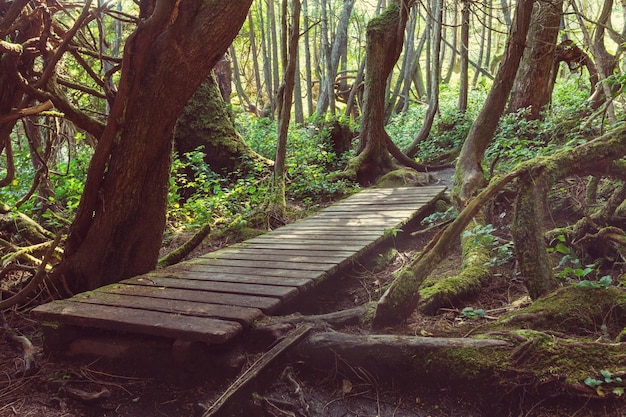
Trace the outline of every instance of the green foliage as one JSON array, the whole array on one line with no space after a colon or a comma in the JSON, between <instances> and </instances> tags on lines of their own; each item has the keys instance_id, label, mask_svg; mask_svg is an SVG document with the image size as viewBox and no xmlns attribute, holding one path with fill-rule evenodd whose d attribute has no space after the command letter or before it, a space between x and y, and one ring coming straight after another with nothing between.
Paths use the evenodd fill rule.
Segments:
<instances>
[{"instance_id":1,"label":"green foliage","mask_svg":"<svg viewBox=\"0 0 626 417\"><path fill-rule=\"evenodd\" d=\"M465 307L461 312L462 316L466 318L472 319L476 319L485 317L486 313L484 309L475 309L472 307Z\"/></svg>"},{"instance_id":2,"label":"green foliage","mask_svg":"<svg viewBox=\"0 0 626 417\"><path fill-rule=\"evenodd\" d=\"M615 395L620 397L624 395L624 386L614 386L617 385L622 385L623 381L622 377L615 377L610 371L606 370L600 370L600 379L588 377L584 380L584 384L592 388L596 388L596 392L601 396L605 396L606 394L603 388L604 384L605 385L611 384L613 386L609 388L611 393Z\"/></svg>"},{"instance_id":3,"label":"green foliage","mask_svg":"<svg viewBox=\"0 0 626 417\"><path fill-rule=\"evenodd\" d=\"M574 249L566 244L566 237L563 235L558 235L551 243L551 247L547 249L549 253L557 253L563 255L556 268L561 270L555 275L561 279L569 278L579 280L592 274L595 270L594 264L583 265ZM585 287L605 288L612 283L612 278L609 277L608 285L605 286L607 279L603 276L602 283L585 280L578 283L578 286Z\"/></svg>"},{"instance_id":4,"label":"green foliage","mask_svg":"<svg viewBox=\"0 0 626 417\"><path fill-rule=\"evenodd\" d=\"M417 156L419 161L434 161L461 147L463 142L467 136L480 105L485 96L485 91L474 90L470 94L470 101L474 106L470 107L466 113L458 113L458 92L442 86L440 97L440 108L438 116L433 125L428 139L419 144ZM400 148L406 148L414 139L422 125L424 119L427 106L410 106L406 113L393 115L385 129Z\"/></svg>"},{"instance_id":5,"label":"green foliage","mask_svg":"<svg viewBox=\"0 0 626 417\"><path fill-rule=\"evenodd\" d=\"M608 289L611 285L613 281L612 277L609 275L605 275L597 281L582 280L575 286L580 287L591 288Z\"/></svg>"},{"instance_id":6,"label":"green foliage","mask_svg":"<svg viewBox=\"0 0 626 417\"><path fill-rule=\"evenodd\" d=\"M482 225L478 224L473 229L463 232L462 237L465 239L474 239L474 244L483 246L490 249L493 255L486 265L491 267L504 265L512 259L514 255L513 251L514 247L513 242L504 240L493 234L497 229L492 224Z\"/></svg>"},{"instance_id":7,"label":"green foliage","mask_svg":"<svg viewBox=\"0 0 626 417\"><path fill-rule=\"evenodd\" d=\"M83 135L79 133L75 137L72 145L63 144L57 145L57 151L48 163L48 176L50 188L53 193L46 202L41 200L36 192L20 206L19 210L33 216L40 213L45 226L56 228L60 226L55 216L45 209L50 206L63 211L63 217L69 218L73 216L81 198L89 164L93 151L90 147L85 145L83 141ZM27 194L31 187L36 173L33 167L29 148L14 140L13 146L16 169L16 177L9 186L0 188L0 200L6 204L13 207Z\"/></svg>"},{"instance_id":8,"label":"green foliage","mask_svg":"<svg viewBox=\"0 0 626 417\"><path fill-rule=\"evenodd\" d=\"M289 130L286 160L286 189L287 199L299 200L307 204L317 201L327 200L334 197L353 192L356 186L343 179L338 179L337 174L346 166L347 162L354 154L350 151L339 157L333 152L328 142L329 131L318 126L328 126L328 124L320 124L314 120L305 126L298 126L292 125ZM236 126L251 147L260 154L273 160L275 153L277 132L276 122L263 118L256 118L246 113L238 113L236 117Z\"/></svg>"},{"instance_id":9,"label":"green foliage","mask_svg":"<svg viewBox=\"0 0 626 417\"><path fill-rule=\"evenodd\" d=\"M437 211L426 217L421 221L421 225L426 225L431 226L435 224L445 222L450 220L454 220L458 215L458 211L455 206L451 206L444 211Z\"/></svg>"},{"instance_id":10,"label":"green foliage","mask_svg":"<svg viewBox=\"0 0 626 417\"><path fill-rule=\"evenodd\" d=\"M259 206L267 192L267 186L260 185L252 174L245 177L237 177L237 173L233 173L234 179L224 178L212 171L209 166L205 164L203 159L204 155L201 151L197 150L185 154L183 158L175 156L172 166L172 175L170 179L170 190L168 200L168 219L171 227L198 227L208 222L217 221L217 219L239 219L240 227L245 225L245 218L253 213L253 208ZM261 171L262 167L258 166L256 171Z\"/></svg>"}]
</instances>

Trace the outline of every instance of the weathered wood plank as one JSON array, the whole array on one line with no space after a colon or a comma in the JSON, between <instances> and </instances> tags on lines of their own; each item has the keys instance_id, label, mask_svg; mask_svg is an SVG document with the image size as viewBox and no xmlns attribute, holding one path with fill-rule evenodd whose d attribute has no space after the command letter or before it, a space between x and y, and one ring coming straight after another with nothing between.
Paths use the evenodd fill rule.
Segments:
<instances>
[{"instance_id":1,"label":"weathered wood plank","mask_svg":"<svg viewBox=\"0 0 626 417\"><path fill-rule=\"evenodd\" d=\"M132 295L162 299L167 299L197 302L212 304L239 306L247 308L256 308L266 313L270 312L280 306L281 301L277 298L254 295L228 294L217 292L150 286L122 284L117 283L94 290L94 292L104 292L114 294L119 294Z\"/></svg>"},{"instance_id":2,"label":"weathered wood plank","mask_svg":"<svg viewBox=\"0 0 626 417\"><path fill-rule=\"evenodd\" d=\"M209 275L220 274L243 275L255 275L271 277L312 280L326 273L321 271L299 270L294 269L290 270L276 269L270 270L263 268L247 267L225 266L194 264L186 265L180 265L175 269L176 273L171 275L179 277L184 277L190 279L205 280ZM161 273L150 275L148 278L170 275L167 271Z\"/></svg>"},{"instance_id":3,"label":"weathered wood plank","mask_svg":"<svg viewBox=\"0 0 626 417\"><path fill-rule=\"evenodd\" d=\"M193 260L194 261L189 264L194 265L233 267L245 267L260 268L270 270L276 269L287 270L325 271L332 267L333 269L333 264L315 262L302 262L280 261L272 259L258 259L254 260L236 259L211 258L207 257L201 257ZM336 266L339 262L334 264Z\"/></svg>"},{"instance_id":4,"label":"weathered wood plank","mask_svg":"<svg viewBox=\"0 0 626 417\"><path fill-rule=\"evenodd\" d=\"M69 301L76 302L82 302L90 304L105 305L116 307L123 307L177 314L181 314L187 316L207 317L231 321L235 321L246 327L255 320L260 318L264 315L261 310L257 308L250 308L246 307L203 303L186 300L163 298L146 297L119 293L116 294L99 291L93 291L76 295Z\"/></svg>"},{"instance_id":5,"label":"weathered wood plank","mask_svg":"<svg viewBox=\"0 0 626 417\"><path fill-rule=\"evenodd\" d=\"M269 258L277 261L290 262L310 262L330 264L338 264L356 253L347 251L330 253L322 251L298 250L282 250L278 251L273 249L249 247L250 248L241 248L229 247L200 256L200 258L255 260L265 260Z\"/></svg>"},{"instance_id":6,"label":"weathered wood plank","mask_svg":"<svg viewBox=\"0 0 626 417\"><path fill-rule=\"evenodd\" d=\"M170 288L187 289L226 293L245 295L255 295L280 298L287 301L298 293L297 287L263 285L244 283L207 281L195 274L188 274L184 276L181 275L175 278L155 276L148 277L137 277L128 279L120 282L126 284L137 285L158 286Z\"/></svg>"},{"instance_id":7,"label":"weathered wood plank","mask_svg":"<svg viewBox=\"0 0 626 417\"><path fill-rule=\"evenodd\" d=\"M314 282L312 278L297 278L286 276L274 276L249 273L245 274L241 273L235 273L236 269L229 269L225 272L213 270L194 269L187 266L180 266L179 269L169 269L142 275L142 277L149 279L153 277L183 278L190 277L207 281L245 283L266 285L295 287L301 290L311 287ZM316 277L321 274L317 273Z\"/></svg>"},{"instance_id":8,"label":"weathered wood plank","mask_svg":"<svg viewBox=\"0 0 626 417\"><path fill-rule=\"evenodd\" d=\"M198 341L210 344L216 344L223 343L233 338L243 330L241 324L233 321L227 321L203 317L185 316L174 314L136 309L65 301L55 301L39 306L32 313L40 320L44 322L55 322L62 317L64 325L68 325L111 330L122 332L143 334L160 337Z\"/></svg>"},{"instance_id":9,"label":"weathered wood plank","mask_svg":"<svg viewBox=\"0 0 626 417\"><path fill-rule=\"evenodd\" d=\"M250 242L246 241L245 246L248 247L253 247L266 249L287 250L304 250L311 249L309 250L331 252L339 250L342 251L352 251L357 254L364 247L360 245L343 243L339 244L309 243L285 243L281 245L277 242L269 240L271 241L260 241Z\"/></svg>"}]
</instances>

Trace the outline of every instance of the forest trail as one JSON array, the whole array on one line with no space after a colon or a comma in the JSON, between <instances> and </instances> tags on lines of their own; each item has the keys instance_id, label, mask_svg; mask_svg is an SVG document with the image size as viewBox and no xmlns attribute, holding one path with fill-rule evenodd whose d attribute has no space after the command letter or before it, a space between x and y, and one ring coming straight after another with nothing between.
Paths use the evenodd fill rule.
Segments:
<instances>
[{"instance_id":1,"label":"forest trail","mask_svg":"<svg viewBox=\"0 0 626 417\"><path fill-rule=\"evenodd\" d=\"M66 300L59 300L36 307L31 314L42 323L47 351L68 355L84 353L78 340L104 332L126 335L141 335L187 343L200 342L207 345L226 343L240 334L255 321L266 315L279 314L303 299L317 285L370 255L391 239L402 228L409 228L419 221L445 191L445 186L366 189L321 211L314 216L251 239L187 261L78 295Z\"/></svg>"}]
</instances>

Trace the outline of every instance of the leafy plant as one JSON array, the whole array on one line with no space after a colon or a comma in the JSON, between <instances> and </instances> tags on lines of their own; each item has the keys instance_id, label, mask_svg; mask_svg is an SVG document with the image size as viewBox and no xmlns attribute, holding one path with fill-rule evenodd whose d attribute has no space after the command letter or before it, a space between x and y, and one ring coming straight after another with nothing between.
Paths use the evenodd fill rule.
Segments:
<instances>
[{"instance_id":1,"label":"leafy plant","mask_svg":"<svg viewBox=\"0 0 626 417\"><path fill-rule=\"evenodd\" d=\"M593 377L588 377L584 380L584 384L592 388L596 388L598 395L603 396L605 395L604 390L601 389L604 384L621 384L624 380L620 377L615 377L610 371L606 370L600 370L601 379L591 378ZM624 395L624 386L615 386L611 388L611 392L615 395L620 396Z\"/></svg>"},{"instance_id":2,"label":"leafy plant","mask_svg":"<svg viewBox=\"0 0 626 417\"><path fill-rule=\"evenodd\" d=\"M420 223L422 225L427 226L425 225L431 226L437 223L446 222L444 221L452 220L456 218L458 214L458 211L453 205L444 211L437 211L424 218Z\"/></svg>"},{"instance_id":3,"label":"leafy plant","mask_svg":"<svg viewBox=\"0 0 626 417\"><path fill-rule=\"evenodd\" d=\"M461 312L462 316L469 319L476 319L485 317L486 313L484 309L475 309L472 307L465 307Z\"/></svg>"},{"instance_id":4,"label":"leafy plant","mask_svg":"<svg viewBox=\"0 0 626 417\"><path fill-rule=\"evenodd\" d=\"M473 229L463 232L462 236L464 239L471 238L473 239L475 244L483 245L491 250L494 256L487 262L487 266L500 266L505 264L513 258L514 254L513 250L514 246L513 242L504 240L492 234L497 230L491 223L487 225L476 225Z\"/></svg>"},{"instance_id":5,"label":"leafy plant","mask_svg":"<svg viewBox=\"0 0 626 417\"><path fill-rule=\"evenodd\" d=\"M560 278L573 278L578 279L583 278L594 272L595 269L593 264L583 265L576 253L575 250L566 244L566 237L563 235L558 235L553 241L550 248L547 249L550 254L555 252L563 255L557 267L558 268L563 268L555 275ZM581 285L586 287L586 284Z\"/></svg>"},{"instance_id":6,"label":"leafy plant","mask_svg":"<svg viewBox=\"0 0 626 417\"><path fill-rule=\"evenodd\" d=\"M583 280L576 284L577 287L590 288L608 289L611 285L613 281L612 277L610 275L606 275L602 277L597 281Z\"/></svg>"}]
</instances>

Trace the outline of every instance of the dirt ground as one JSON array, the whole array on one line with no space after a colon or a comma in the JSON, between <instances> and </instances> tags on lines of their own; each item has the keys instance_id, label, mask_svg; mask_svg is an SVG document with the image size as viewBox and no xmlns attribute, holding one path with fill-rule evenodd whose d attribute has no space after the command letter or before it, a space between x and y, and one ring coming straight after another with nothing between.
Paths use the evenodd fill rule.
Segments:
<instances>
[{"instance_id":1,"label":"dirt ground","mask_svg":"<svg viewBox=\"0 0 626 417\"><path fill-rule=\"evenodd\" d=\"M227 377L208 374L186 379L184 373L171 380L149 378L128 368L114 366L92 359L67 361L48 358L42 349L42 336L39 324L30 319L27 309L4 313L6 327L32 341L36 354L36 368L31 372L23 374L22 346L5 336L0 339L0 417L17 416L74 417L109 416L132 417L155 416L186 417L200 416L234 380L235 374ZM464 395L450 386L422 386L418 388L383 383L366 370L357 369L349 375L321 370L311 370L298 363L281 363L271 379L263 381L263 387L249 400L245 413L229 415L332 417L364 416L425 417L471 417L484 415L476 398ZM346 309L378 298L382 287L397 269L407 262L429 236L418 236L396 242L399 253L391 264L378 271L374 265L357 265L352 272L336 278L316 295L315 303L301 307L308 315ZM463 336L482 324L480 320L463 319L460 306L451 306L435 316L425 316L417 313L402 325L387 330L395 334L438 336ZM521 409L514 404L505 404L502 416L609 416L613 417L626 416L623 404L566 402L553 402L547 397ZM485 310L489 316L497 316L501 307L524 297L525 293L520 283L505 275L496 279L475 300L468 300L467 305ZM458 267L461 255L455 251L436 273L453 274ZM239 356L245 369L260 355L259 351L243 352ZM348 332L362 330L347 328Z\"/></svg>"}]
</instances>

